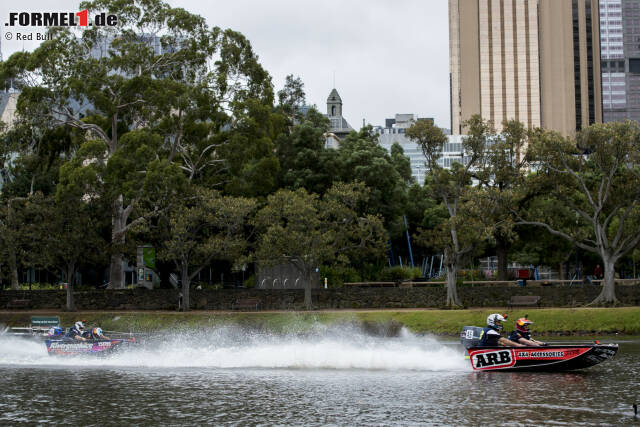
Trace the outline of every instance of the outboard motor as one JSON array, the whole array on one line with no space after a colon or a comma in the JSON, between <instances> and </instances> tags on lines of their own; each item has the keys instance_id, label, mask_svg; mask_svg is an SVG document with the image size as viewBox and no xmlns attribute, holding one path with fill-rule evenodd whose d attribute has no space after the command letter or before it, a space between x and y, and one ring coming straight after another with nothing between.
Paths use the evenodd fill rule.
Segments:
<instances>
[{"instance_id":1,"label":"outboard motor","mask_svg":"<svg viewBox=\"0 0 640 427\"><path fill-rule=\"evenodd\" d=\"M466 349L477 346L481 338L483 331L483 327L469 326L464 326L460 335L462 344Z\"/></svg>"}]
</instances>

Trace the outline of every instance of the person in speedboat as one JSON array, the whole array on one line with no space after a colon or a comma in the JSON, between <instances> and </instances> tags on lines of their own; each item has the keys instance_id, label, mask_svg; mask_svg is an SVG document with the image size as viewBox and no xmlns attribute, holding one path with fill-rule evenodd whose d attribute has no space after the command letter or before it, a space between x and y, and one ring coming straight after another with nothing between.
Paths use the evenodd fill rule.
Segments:
<instances>
[{"instance_id":1,"label":"person in speedboat","mask_svg":"<svg viewBox=\"0 0 640 427\"><path fill-rule=\"evenodd\" d=\"M524 347L524 345L501 336L501 332L503 328L502 324L506 319L503 315L497 314L490 314L487 319L487 325L482 332L480 340L478 344L479 347L496 347L500 346L517 347Z\"/></svg>"},{"instance_id":2,"label":"person in speedboat","mask_svg":"<svg viewBox=\"0 0 640 427\"><path fill-rule=\"evenodd\" d=\"M75 326L70 327L64 337L67 339L71 339L81 341L87 341L87 338L83 337L83 333L85 328L84 324L82 321L78 321L73 325Z\"/></svg>"},{"instance_id":3,"label":"person in speedboat","mask_svg":"<svg viewBox=\"0 0 640 427\"><path fill-rule=\"evenodd\" d=\"M546 346L546 343L532 339L530 330L529 325L534 323L525 317L518 319L515 323L516 330L511 333L508 338L510 340L528 346Z\"/></svg>"},{"instance_id":4,"label":"person in speedboat","mask_svg":"<svg viewBox=\"0 0 640 427\"><path fill-rule=\"evenodd\" d=\"M90 339L95 340L109 340L110 338L104 335L103 330L99 327L97 327L92 329L89 333L89 335Z\"/></svg>"}]
</instances>

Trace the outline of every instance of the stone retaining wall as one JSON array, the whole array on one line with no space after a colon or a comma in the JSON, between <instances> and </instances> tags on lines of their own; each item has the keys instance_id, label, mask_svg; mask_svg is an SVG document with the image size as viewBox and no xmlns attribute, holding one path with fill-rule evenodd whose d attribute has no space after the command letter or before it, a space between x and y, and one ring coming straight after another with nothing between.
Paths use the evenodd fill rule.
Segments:
<instances>
[{"instance_id":1,"label":"stone retaining wall","mask_svg":"<svg viewBox=\"0 0 640 427\"><path fill-rule=\"evenodd\" d=\"M444 305L446 290L441 287L407 288L345 288L331 289L314 289L312 295L314 309L367 309L390 308L438 308ZM579 306L594 300L600 290L599 286L586 285L573 287L469 287L463 286L458 289L459 296L466 307L497 307L506 306L511 295L540 295L542 307L564 307ZM175 290L157 290L135 289L133 290L102 290L75 292L76 309L83 310L177 310L179 292ZM191 290L191 309L230 310L237 299L248 298L259 298L261 302L260 310L295 310L304 308L304 291L297 289L292 290L278 289L223 289L219 290ZM4 309L12 299L27 299L31 301L31 309L64 309L66 302L66 291L50 290L40 291L0 291L0 309ZM617 296L623 304L640 306L640 286L619 285L615 287Z\"/></svg>"}]
</instances>

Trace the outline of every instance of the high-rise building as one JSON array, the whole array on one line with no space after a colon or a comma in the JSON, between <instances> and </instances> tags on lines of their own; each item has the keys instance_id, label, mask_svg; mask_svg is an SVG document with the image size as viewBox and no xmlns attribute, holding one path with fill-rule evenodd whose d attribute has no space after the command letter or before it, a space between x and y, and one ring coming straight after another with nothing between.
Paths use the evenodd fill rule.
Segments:
<instances>
[{"instance_id":1,"label":"high-rise building","mask_svg":"<svg viewBox=\"0 0 640 427\"><path fill-rule=\"evenodd\" d=\"M449 0L450 42L451 125L453 134L464 134L463 122L476 113L487 119L492 120L498 129L504 120L517 119L529 127L543 127L568 135L591 123L602 121L602 102L601 97L599 15L598 0Z\"/></svg>"},{"instance_id":2,"label":"high-rise building","mask_svg":"<svg viewBox=\"0 0 640 427\"><path fill-rule=\"evenodd\" d=\"M604 122L628 120L640 121L640 0L600 0L601 61L602 65L603 118Z\"/></svg>"}]
</instances>

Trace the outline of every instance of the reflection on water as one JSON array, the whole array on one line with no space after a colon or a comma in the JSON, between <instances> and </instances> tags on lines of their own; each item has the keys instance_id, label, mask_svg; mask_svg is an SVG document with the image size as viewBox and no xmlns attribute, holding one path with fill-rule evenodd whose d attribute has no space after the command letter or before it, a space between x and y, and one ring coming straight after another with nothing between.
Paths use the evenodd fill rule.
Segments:
<instances>
[{"instance_id":1,"label":"reflection on water","mask_svg":"<svg viewBox=\"0 0 640 427\"><path fill-rule=\"evenodd\" d=\"M287 337L230 329L167 336L133 350L102 359L49 357L42 343L0 337L0 424L32 423L113 424L206 424L403 425L427 424L450 425L511 425L554 424L612 425L640 423L633 418L632 402L640 400L638 385L640 374L640 340L621 343L620 351L613 360L581 372L543 374L539 373L473 372L457 346L443 344L433 339L404 333L398 338L371 337L356 330L324 330L319 326L317 331Z\"/></svg>"}]
</instances>

